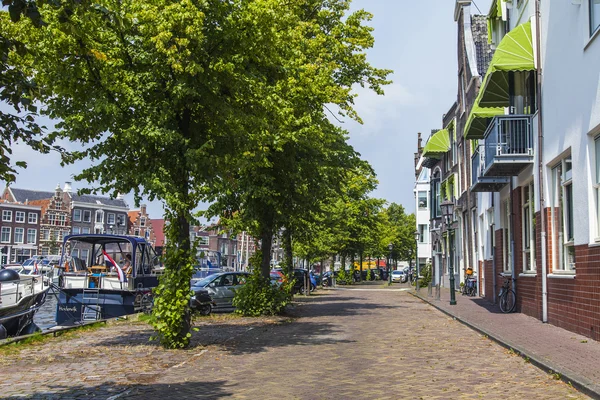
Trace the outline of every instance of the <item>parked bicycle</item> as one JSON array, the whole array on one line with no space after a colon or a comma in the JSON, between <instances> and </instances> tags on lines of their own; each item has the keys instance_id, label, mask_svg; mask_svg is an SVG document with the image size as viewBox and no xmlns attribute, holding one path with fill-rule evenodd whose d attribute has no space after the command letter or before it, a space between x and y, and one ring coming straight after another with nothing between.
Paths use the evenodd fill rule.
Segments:
<instances>
[{"instance_id":1,"label":"parked bicycle","mask_svg":"<svg viewBox=\"0 0 600 400\"><path fill-rule=\"evenodd\" d=\"M472 297L476 295L477 291L477 278L474 277L473 270L471 267L468 267L465 273L465 281L462 285L462 293L463 295L467 295Z\"/></svg>"},{"instance_id":2,"label":"parked bicycle","mask_svg":"<svg viewBox=\"0 0 600 400\"><path fill-rule=\"evenodd\" d=\"M504 313L508 313L513 312L516 307L516 294L514 290L510 287L510 283L511 279L508 278L501 274L499 276L503 278L504 282L499 294L499 302L500 310Z\"/></svg>"}]
</instances>

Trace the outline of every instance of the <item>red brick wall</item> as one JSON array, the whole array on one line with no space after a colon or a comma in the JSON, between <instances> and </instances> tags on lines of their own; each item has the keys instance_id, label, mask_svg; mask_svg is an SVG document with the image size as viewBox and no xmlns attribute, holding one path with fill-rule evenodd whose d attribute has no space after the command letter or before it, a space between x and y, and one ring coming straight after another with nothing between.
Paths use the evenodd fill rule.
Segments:
<instances>
[{"instance_id":1,"label":"red brick wall","mask_svg":"<svg viewBox=\"0 0 600 400\"><path fill-rule=\"evenodd\" d=\"M548 322L552 324L589 337L595 340L600 340L600 247L589 247L586 243L575 247L576 267L576 275L575 279L548 278Z\"/></svg>"},{"instance_id":2,"label":"red brick wall","mask_svg":"<svg viewBox=\"0 0 600 400\"><path fill-rule=\"evenodd\" d=\"M485 280L482 286L480 278L480 293L482 288L485 292L485 298L491 301L493 300L493 284L494 280L493 275L493 260L485 260L484 262L485 276Z\"/></svg>"}]
</instances>

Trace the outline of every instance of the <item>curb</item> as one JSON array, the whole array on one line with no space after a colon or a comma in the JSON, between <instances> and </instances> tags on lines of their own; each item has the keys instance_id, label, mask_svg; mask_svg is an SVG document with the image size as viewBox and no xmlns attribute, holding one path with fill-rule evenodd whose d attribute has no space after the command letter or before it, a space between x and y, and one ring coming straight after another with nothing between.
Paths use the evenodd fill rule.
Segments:
<instances>
[{"instance_id":1,"label":"curb","mask_svg":"<svg viewBox=\"0 0 600 400\"><path fill-rule=\"evenodd\" d=\"M446 311L430 301L411 292L408 292L414 297L430 305L450 317L490 339L505 348L513 351L518 355L528 361L533 365L545 372L551 374L558 373L563 382L574 387L580 392L596 400L600 400L600 391L590 386L591 383L582 382L579 378L574 377L568 372L559 367L553 366L546 362L531 354L526 350L518 346L512 345L492 333Z\"/></svg>"}]
</instances>

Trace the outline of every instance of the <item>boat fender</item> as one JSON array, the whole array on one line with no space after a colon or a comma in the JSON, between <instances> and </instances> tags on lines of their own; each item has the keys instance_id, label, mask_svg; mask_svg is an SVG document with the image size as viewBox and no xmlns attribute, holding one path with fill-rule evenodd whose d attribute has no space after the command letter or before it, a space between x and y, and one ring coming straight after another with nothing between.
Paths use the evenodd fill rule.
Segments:
<instances>
[{"instance_id":1,"label":"boat fender","mask_svg":"<svg viewBox=\"0 0 600 400\"><path fill-rule=\"evenodd\" d=\"M20 277L18 272L14 270L9 269L5 269L0 271L0 282L6 282L20 280Z\"/></svg>"}]
</instances>

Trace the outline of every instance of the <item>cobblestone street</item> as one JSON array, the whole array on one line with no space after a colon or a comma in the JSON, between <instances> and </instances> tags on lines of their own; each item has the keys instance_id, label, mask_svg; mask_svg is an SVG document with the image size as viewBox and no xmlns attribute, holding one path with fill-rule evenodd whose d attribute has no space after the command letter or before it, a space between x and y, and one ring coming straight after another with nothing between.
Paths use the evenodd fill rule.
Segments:
<instances>
[{"instance_id":1,"label":"cobblestone street","mask_svg":"<svg viewBox=\"0 0 600 400\"><path fill-rule=\"evenodd\" d=\"M507 350L407 293L399 290L350 290L322 291L308 298L300 298L289 318L259 319L201 319L200 331L194 333L193 348L185 351L166 351L147 341L150 332L146 324L113 325L94 331L82 333L76 338L43 344L43 349L25 349L18 354L1 356L0 372L4 380L0 386L0 396L12 398L82 398L139 399L160 398L319 399L444 399L452 398L583 399L587 397Z\"/></svg>"}]
</instances>

